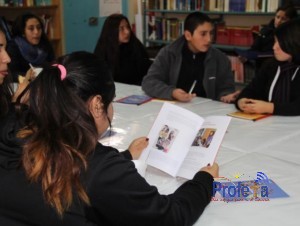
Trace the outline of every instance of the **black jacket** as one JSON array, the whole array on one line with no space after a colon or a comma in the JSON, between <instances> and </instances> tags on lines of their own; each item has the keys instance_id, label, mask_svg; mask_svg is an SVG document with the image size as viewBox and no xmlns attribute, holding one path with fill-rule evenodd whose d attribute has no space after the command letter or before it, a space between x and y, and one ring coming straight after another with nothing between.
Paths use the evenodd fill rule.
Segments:
<instances>
[{"instance_id":1,"label":"black jacket","mask_svg":"<svg viewBox=\"0 0 300 226\"><path fill-rule=\"evenodd\" d=\"M148 184L143 177L138 174L134 164L115 149L98 144L95 151L88 157L88 171L82 176L82 181L86 188L92 205L88 207L81 203L75 198L74 202L69 211L67 211L62 220L59 218L52 207L44 203L44 201L40 184L36 183L29 183L27 180L20 162L22 151L21 147L22 141L15 138L15 134L19 127L12 113L9 117L0 119L0 219L1 225L13 226L40 225L46 226L61 225L75 226L80 225L93 225L92 222L96 225L128 225L132 226L161 225L192 225L199 217L210 200L212 191L213 179L211 175L205 172L199 172L195 175L194 179L185 183L181 186L171 195L160 195L155 187Z\"/></svg>"},{"instance_id":2,"label":"black jacket","mask_svg":"<svg viewBox=\"0 0 300 226\"><path fill-rule=\"evenodd\" d=\"M250 98L259 100L268 101L268 97L271 85L275 77L278 67L283 63L275 60L276 59L271 59L263 65L257 76L252 80L250 84L245 87L240 94L235 103L238 109L237 102L242 98ZM300 71L299 69L293 81L291 81L290 90L290 102L286 103L280 103L274 102L274 110L273 114L278 115L293 116L300 115Z\"/></svg>"},{"instance_id":3,"label":"black jacket","mask_svg":"<svg viewBox=\"0 0 300 226\"><path fill-rule=\"evenodd\" d=\"M274 23L274 19L270 21L268 25L263 27L260 31L258 35L255 39L250 49L253 50L255 50L259 52L273 52L273 47L275 39L274 38L274 29L275 31Z\"/></svg>"},{"instance_id":4,"label":"black jacket","mask_svg":"<svg viewBox=\"0 0 300 226\"><path fill-rule=\"evenodd\" d=\"M20 75L25 76L27 71L31 68L30 67L29 62L22 55L20 50L18 46L13 39L9 41L7 45L7 52L11 59L11 61L8 65L8 67L13 77L14 82L18 82L18 75ZM54 53L52 49L50 49L49 48L48 53L45 64L47 62L52 62L54 59ZM42 65L32 65L35 66L44 66Z\"/></svg>"}]
</instances>

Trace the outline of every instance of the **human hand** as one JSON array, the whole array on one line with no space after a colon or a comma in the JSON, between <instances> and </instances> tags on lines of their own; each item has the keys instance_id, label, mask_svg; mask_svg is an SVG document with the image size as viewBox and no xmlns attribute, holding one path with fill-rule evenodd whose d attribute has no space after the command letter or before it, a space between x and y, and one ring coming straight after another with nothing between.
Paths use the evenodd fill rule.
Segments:
<instances>
[{"instance_id":1,"label":"human hand","mask_svg":"<svg viewBox=\"0 0 300 226\"><path fill-rule=\"evenodd\" d=\"M246 113L259 114L263 114L267 113L268 114L272 114L274 110L274 104L272 103L260 100L251 99L245 98L243 98L239 100L238 105L241 110Z\"/></svg>"},{"instance_id":2,"label":"human hand","mask_svg":"<svg viewBox=\"0 0 300 226\"><path fill-rule=\"evenodd\" d=\"M181 89L177 88L178 89L174 89L172 93L172 97L176 100L183 102L187 102L191 101L195 96L196 98L196 94L194 93L192 94L188 93Z\"/></svg>"},{"instance_id":3,"label":"human hand","mask_svg":"<svg viewBox=\"0 0 300 226\"><path fill-rule=\"evenodd\" d=\"M20 75L19 76L19 84L16 91L13 96L12 98L12 102L15 102L20 94L24 91L25 88L29 85L30 81L34 79L35 78L34 73L34 71L30 68L26 73L26 75L24 77ZM21 102L23 103L27 102L28 98L28 96L26 95L22 98Z\"/></svg>"},{"instance_id":4,"label":"human hand","mask_svg":"<svg viewBox=\"0 0 300 226\"><path fill-rule=\"evenodd\" d=\"M242 91L238 90L232 93L221 97L220 100L225 103L230 103L234 102L240 93Z\"/></svg>"},{"instance_id":5,"label":"human hand","mask_svg":"<svg viewBox=\"0 0 300 226\"><path fill-rule=\"evenodd\" d=\"M138 159L144 149L148 146L149 142L147 137L141 137L132 141L128 148L128 149L131 154L133 160L134 160Z\"/></svg>"},{"instance_id":6,"label":"human hand","mask_svg":"<svg viewBox=\"0 0 300 226\"><path fill-rule=\"evenodd\" d=\"M209 165L205 167L201 168L200 172L201 171L204 171L210 174L211 175L213 175L211 176L215 178L219 177L219 168L218 164L214 162L212 166Z\"/></svg>"}]
</instances>

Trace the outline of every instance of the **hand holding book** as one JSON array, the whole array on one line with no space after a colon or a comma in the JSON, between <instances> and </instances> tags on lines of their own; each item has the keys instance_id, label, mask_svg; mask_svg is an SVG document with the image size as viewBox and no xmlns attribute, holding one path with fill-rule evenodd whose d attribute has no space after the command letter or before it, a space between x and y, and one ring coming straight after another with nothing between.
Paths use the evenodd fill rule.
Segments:
<instances>
[{"instance_id":1,"label":"hand holding book","mask_svg":"<svg viewBox=\"0 0 300 226\"><path fill-rule=\"evenodd\" d=\"M228 126L231 118L226 116L210 116L205 119L198 115L186 109L177 106L173 104L165 103L161 109L148 135L149 141L149 145L143 152L140 159L146 162L147 164L157 168L173 176L178 176L190 179L202 168L211 174L216 174L217 170L214 161ZM214 167L207 167L208 164Z\"/></svg>"}]
</instances>

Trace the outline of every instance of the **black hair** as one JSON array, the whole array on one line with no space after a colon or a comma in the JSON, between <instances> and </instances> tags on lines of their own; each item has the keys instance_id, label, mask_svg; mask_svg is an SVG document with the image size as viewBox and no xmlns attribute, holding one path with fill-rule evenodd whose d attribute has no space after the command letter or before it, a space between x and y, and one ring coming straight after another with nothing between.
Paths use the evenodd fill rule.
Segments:
<instances>
[{"instance_id":1,"label":"black hair","mask_svg":"<svg viewBox=\"0 0 300 226\"><path fill-rule=\"evenodd\" d=\"M12 84L12 80L10 74L9 74L3 79L3 83L1 84L0 85L0 117L4 115L8 112L10 103L11 103L11 100L13 92L11 84ZM0 32L3 33L3 34L5 38L5 31L1 25L0 26Z\"/></svg>"},{"instance_id":2,"label":"black hair","mask_svg":"<svg viewBox=\"0 0 300 226\"><path fill-rule=\"evenodd\" d=\"M97 42L94 52L95 54L106 61L113 71L113 75L120 73L120 64L119 60L120 56L119 30L119 26L122 20L126 21L129 27L130 33L130 37L129 42L125 44L121 44L122 47L132 51L136 58L139 59L140 51L138 51L142 45L142 44L138 39L132 30L128 18L122 14L113 14L107 17L105 21L100 35ZM136 65L140 66L139 64Z\"/></svg>"},{"instance_id":3,"label":"black hair","mask_svg":"<svg viewBox=\"0 0 300 226\"><path fill-rule=\"evenodd\" d=\"M299 63L300 47L299 36L300 38L300 18L296 19L290 20L282 24L276 29L275 30L275 36L277 39L282 50L287 53L291 55L293 59L293 61L297 61L297 63Z\"/></svg>"},{"instance_id":4,"label":"black hair","mask_svg":"<svg viewBox=\"0 0 300 226\"><path fill-rule=\"evenodd\" d=\"M199 12L192 12L194 13L190 13L186 18L184 22L184 30L186 30L193 34L194 30L200 25L204 24L205 22L212 23L212 22L211 18L207 15L203 13Z\"/></svg>"},{"instance_id":5,"label":"black hair","mask_svg":"<svg viewBox=\"0 0 300 226\"><path fill-rule=\"evenodd\" d=\"M83 186L80 179L81 172L87 169L87 156L95 149L98 139L98 133L94 118L89 110L88 101L93 97L97 95L101 96L104 110L106 112L115 95L115 86L110 72L105 62L91 53L85 52L75 52L59 58L56 63L62 65L66 70L66 76L62 77L62 73L58 66L53 66L45 67L38 77L32 81L23 95L29 95L29 100L24 129L19 132L18 136L27 139L23 149L23 154L22 161L28 179L33 182L41 183L45 200L49 204L55 208L60 216L69 208L74 198L72 194L76 194L84 203L89 204L89 199Z\"/></svg>"},{"instance_id":6,"label":"black hair","mask_svg":"<svg viewBox=\"0 0 300 226\"><path fill-rule=\"evenodd\" d=\"M290 19L294 19L298 17L298 15L297 11L293 5L292 3L288 3L278 7L276 11L276 13L279 11L283 11L285 12L285 16L289 19L292 20Z\"/></svg>"}]
</instances>

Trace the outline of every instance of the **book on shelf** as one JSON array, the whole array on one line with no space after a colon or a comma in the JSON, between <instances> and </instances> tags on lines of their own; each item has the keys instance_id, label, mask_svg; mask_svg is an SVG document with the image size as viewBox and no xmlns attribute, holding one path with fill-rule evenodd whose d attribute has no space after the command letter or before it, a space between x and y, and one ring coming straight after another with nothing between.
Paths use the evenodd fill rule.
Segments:
<instances>
[{"instance_id":1,"label":"book on shelf","mask_svg":"<svg viewBox=\"0 0 300 226\"><path fill-rule=\"evenodd\" d=\"M157 168L172 176L177 176L189 179L192 179L193 177L201 168L213 163L226 131L232 117L224 116L211 116L204 119L204 118L188 110L170 103L164 103L148 135L149 141L149 145L143 152L139 160L145 161L147 165Z\"/></svg>"},{"instance_id":2,"label":"book on shelf","mask_svg":"<svg viewBox=\"0 0 300 226\"><path fill-rule=\"evenodd\" d=\"M117 100L114 102L128 104L140 105L149 101L153 98L146 95L130 95L128 96L127 96L123 98Z\"/></svg>"},{"instance_id":3,"label":"book on shelf","mask_svg":"<svg viewBox=\"0 0 300 226\"><path fill-rule=\"evenodd\" d=\"M203 0L148 0L147 2L146 0L146 5L147 9L164 10L199 10L201 9L201 5Z\"/></svg>"},{"instance_id":4,"label":"book on shelf","mask_svg":"<svg viewBox=\"0 0 300 226\"><path fill-rule=\"evenodd\" d=\"M237 112L228 113L227 115L233 117L242 119L255 121L266 118L267 117L271 116L271 114L252 114L239 111L235 111Z\"/></svg>"},{"instance_id":5,"label":"book on shelf","mask_svg":"<svg viewBox=\"0 0 300 226\"><path fill-rule=\"evenodd\" d=\"M233 73L234 77L234 81L238 83L243 83L245 82L244 75L244 65L242 61L236 56L232 56L228 55L228 57L231 63L231 69Z\"/></svg>"}]
</instances>

